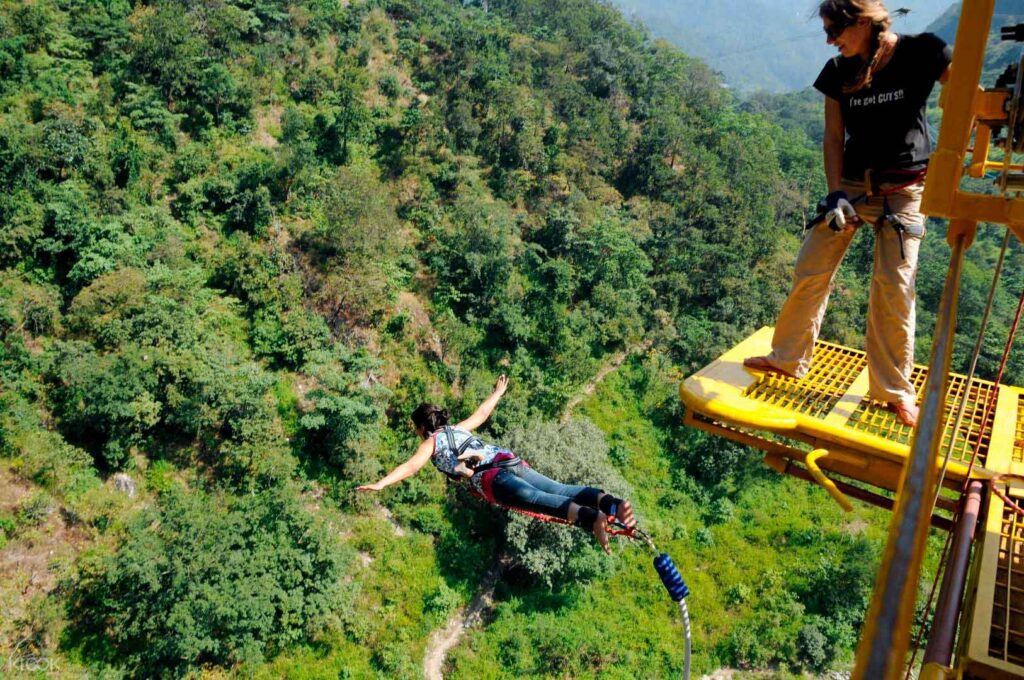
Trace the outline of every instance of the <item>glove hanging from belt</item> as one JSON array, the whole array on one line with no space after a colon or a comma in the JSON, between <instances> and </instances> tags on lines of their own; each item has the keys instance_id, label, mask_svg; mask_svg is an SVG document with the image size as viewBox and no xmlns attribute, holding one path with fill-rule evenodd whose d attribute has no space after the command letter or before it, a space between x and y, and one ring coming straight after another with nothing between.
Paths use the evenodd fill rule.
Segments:
<instances>
[{"instance_id":1,"label":"glove hanging from belt","mask_svg":"<svg viewBox=\"0 0 1024 680\"><path fill-rule=\"evenodd\" d=\"M857 216L853 206L873 196L886 197L890 194L922 181L926 177L927 168L916 170L897 169L884 170L865 170L864 177L865 191L852 199L842 190L832 192L819 202L816 214L805 224L804 229L811 229L823 220L827 220L829 226L833 231L840 232L844 230L847 221ZM912 233L910 229L919 229L923 235L923 228L907 226L907 233ZM885 189L880 189L883 183L895 184ZM884 213L891 214L887 206Z\"/></svg>"}]
</instances>

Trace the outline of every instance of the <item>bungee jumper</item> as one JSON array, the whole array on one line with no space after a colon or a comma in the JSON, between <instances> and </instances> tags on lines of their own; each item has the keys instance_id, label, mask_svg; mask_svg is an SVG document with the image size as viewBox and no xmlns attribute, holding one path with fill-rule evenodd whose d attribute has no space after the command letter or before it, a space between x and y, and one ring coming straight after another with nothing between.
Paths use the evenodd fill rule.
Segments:
<instances>
[{"instance_id":1,"label":"bungee jumper","mask_svg":"<svg viewBox=\"0 0 1024 680\"><path fill-rule=\"evenodd\" d=\"M471 493L491 503L543 520L570 524L592 532L606 553L610 553L609 536L617 534L633 535L636 522L630 502L593 487L565 484L552 480L538 472L512 452L485 442L471 432L486 422L509 386L507 377L501 374L491 395L466 419L451 426L449 411L433 404L422 403L410 414L414 430L423 440L413 455L377 482L357 487L358 491L377 491L414 475L429 461L452 481L469 487Z\"/></svg>"},{"instance_id":2,"label":"bungee jumper","mask_svg":"<svg viewBox=\"0 0 1024 680\"><path fill-rule=\"evenodd\" d=\"M952 55L950 48L935 34L902 35L890 31L892 18L881 0L824 0L818 8L828 44L836 46L841 54L827 62L813 86L825 95L824 169L829 193L820 205L820 213L806 225L804 240L795 264L793 285L776 323L769 355L746 358L743 363L749 369L802 379L809 371L815 344L838 268L860 224L871 223L875 230L874 269L870 288L866 337L870 398L886 404L904 425L916 427L918 416L917 395L911 380L915 327L915 285L919 247L925 232L925 217L920 211L926 169L931 149L925 107L935 82L947 82Z\"/></svg>"},{"instance_id":3,"label":"bungee jumper","mask_svg":"<svg viewBox=\"0 0 1024 680\"><path fill-rule=\"evenodd\" d=\"M609 535L619 535L641 539L655 555L653 565L671 599L678 604L684 627L684 679L689 680L691 656L691 629L686 599L690 591L670 556L659 552L652 538L638 528L630 502L593 487L565 484L552 480L536 471L512 452L483 441L471 432L486 422L509 386L507 376L500 375L491 395L466 419L451 426L449 411L433 404L423 403L411 413L413 429L423 440L414 454L377 482L357 487L357 491L377 491L414 475L429 461L453 482L468 485L472 494L495 505L544 521L573 525L592 532L605 552L610 553Z\"/></svg>"}]
</instances>

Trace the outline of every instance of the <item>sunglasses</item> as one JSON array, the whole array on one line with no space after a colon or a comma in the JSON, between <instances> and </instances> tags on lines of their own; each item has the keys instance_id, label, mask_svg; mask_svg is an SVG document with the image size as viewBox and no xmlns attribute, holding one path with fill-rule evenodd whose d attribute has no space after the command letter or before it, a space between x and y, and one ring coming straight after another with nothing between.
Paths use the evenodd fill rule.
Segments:
<instances>
[{"instance_id":1,"label":"sunglasses","mask_svg":"<svg viewBox=\"0 0 1024 680\"><path fill-rule=\"evenodd\" d=\"M855 21L848 21L844 22L836 21L824 28L825 33L828 39L833 40L833 41L839 38L845 30L855 23Z\"/></svg>"}]
</instances>

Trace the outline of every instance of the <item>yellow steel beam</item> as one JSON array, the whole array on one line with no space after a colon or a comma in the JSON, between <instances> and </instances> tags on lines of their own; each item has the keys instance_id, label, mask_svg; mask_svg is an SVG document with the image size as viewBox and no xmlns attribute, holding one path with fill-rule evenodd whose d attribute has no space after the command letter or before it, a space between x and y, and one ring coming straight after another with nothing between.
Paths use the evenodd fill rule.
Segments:
<instances>
[{"instance_id":1,"label":"yellow steel beam","mask_svg":"<svg viewBox=\"0 0 1024 680\"><path fill-rule=\"evenodd\" d=\"M954 213L953 199L958 189L965 157L978 106L979 92L978 88L995 0L964 0L958 25L955 46L955 62L951 69L949 81L943 86L943 120L936 148L929 162L929 174L922 200L922 212L928 215L948 218L969 217L965 214Z\"/></svg>"}]
</instances>

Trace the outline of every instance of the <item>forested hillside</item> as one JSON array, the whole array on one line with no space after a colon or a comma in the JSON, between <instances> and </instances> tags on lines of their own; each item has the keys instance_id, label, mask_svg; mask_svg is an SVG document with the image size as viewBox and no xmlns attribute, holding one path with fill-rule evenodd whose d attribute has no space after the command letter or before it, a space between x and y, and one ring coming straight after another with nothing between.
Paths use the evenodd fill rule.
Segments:
<instances>
[{"instance_id":1,"label":"forested hillside","mask_svg":"<svg viewBox=\"0 0 1024 680\"><path fill-rule=\"evenodd\" d=\"M1017 62L1020 52L1020 44L1012 41L1003 42L1000 37L1000 27L1024 23L1024 0L996 0L992 20L989 39L989 46L984 63L983 85L990 87L995 86L995 79L1000 75L1007 64ZM949 8L929 26L929 30L935 33L951 44L954 42L961 8L959 4L955 4Z\"/></svg>"},{"instance_id":2,"label":"forested hillside","mask_svg":"<svg viewBox=\"0 0 1024 680\"><path fill-rule=\"evenodd\" d=\"M804 213L823 190L818 149L798 123L784 127L738 103L703 63L652 39L609 5L589 0L496 0L468 5L442 0L160 0L0 0L0 603L0 655L12 673L31 667L101 677L419 678L427 636L473 596L481 577L499 560L508 565L491 616L448 660L451 677L663 677L681 672L678 623L642 550L622 543L608 558L579 530L531 524L458 494L431 470L373 497L353 492L409 456L416 444L407 415L422 400L434 400L464 417L506 372L513 385L484 432L565 481L600 484L631 494L641 519L691 582L696 671L728 666L793 673L839 667L850 660L888 516L866 509L845 517L822 491L764 470L754 453L681 428L678 379L772 320L785 294ZM840 278L824 336L860 343L871 239L863 236ZM920 358L925 357L946 251L938 224L921 272ZM967 268L961 347L967 347L993 253L984 237ZM561 425L566 406L611 358L648 346L627 360ZM1014 303L1001 293L994 324L1005 327ZM1008 289L1024 282L1016 250Z\"/></svg>"}]
</instances>

